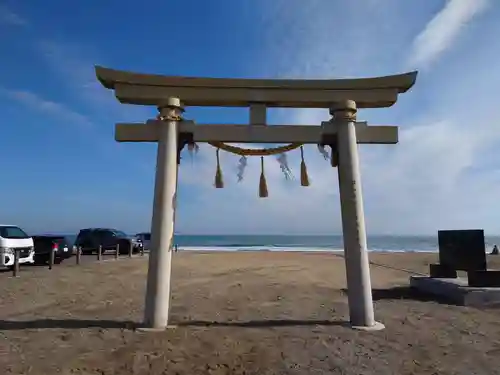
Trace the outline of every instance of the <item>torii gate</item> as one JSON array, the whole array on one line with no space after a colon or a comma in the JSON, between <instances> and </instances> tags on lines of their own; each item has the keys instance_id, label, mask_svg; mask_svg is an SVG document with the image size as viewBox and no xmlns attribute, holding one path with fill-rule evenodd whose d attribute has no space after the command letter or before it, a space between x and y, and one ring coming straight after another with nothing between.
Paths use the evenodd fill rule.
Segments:
<instances>
[{"instance_id":1,"label":"torii gate","mask_svg":"<svg viewBox=\"0 0 500 375\"><path fill-rule=\"evenodd\" d=\"M410 89L416 81L417 72L374 78L327 80L290 80L234 79L179 77L133 73L96 66L96 75L104 87L115 90L115 96L121 103L158 106L159 118L141 123L116 124L115 139L119 142L158 142L151 235L152 243L149 259L144 319L144 329L161 330L167 328L169 320L171 265L179 154L187 142L272 143L328 144L332 149L332 166L338 165L338 171L350 321L352 328L367 330L384 329L383 324L376 322L374 316L358 156L357 143L380 144L394 144L398 142L398 126L368 126L366 122L356 122L357 108L379 108L393 106L399 95ZM193 121L182 121L183 106L250 107L250 125L220 124L195 125ZM313 108L329 108L332 119L318 126L306 125L282 125L266 126L266 107Z\"/></svg>"}]
</instances>

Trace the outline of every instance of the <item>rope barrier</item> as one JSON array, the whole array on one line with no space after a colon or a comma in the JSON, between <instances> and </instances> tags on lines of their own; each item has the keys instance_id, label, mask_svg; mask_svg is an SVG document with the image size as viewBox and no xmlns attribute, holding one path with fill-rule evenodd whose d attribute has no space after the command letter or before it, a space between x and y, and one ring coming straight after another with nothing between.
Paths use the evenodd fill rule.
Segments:
<instances>
[{"instance_id":1,"label":"rope barrier","mask_svg":"<svg viewBox=\"0 0 500 375\"><path fill-rule=\"evenodd\" d=\"M383 268L391 269L404 272L415 275L422 276L427 276L427 274L421 273L416 271L410 270L404 268L400 268L392 266L385 264L369 261L369 264L375 266L377 266ZM345 256L341 254L333 254L336 256L343 258L345 258Z\"/></svg>"}]
</instances>

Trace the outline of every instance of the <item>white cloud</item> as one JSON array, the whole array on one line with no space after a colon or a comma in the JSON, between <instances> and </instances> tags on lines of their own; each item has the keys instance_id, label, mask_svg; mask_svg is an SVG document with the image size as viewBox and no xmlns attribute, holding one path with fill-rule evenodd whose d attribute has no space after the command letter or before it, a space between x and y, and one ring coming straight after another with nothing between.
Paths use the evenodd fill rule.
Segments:
<instances>
[{"instance_id":1,"label":"white cloud","mask_svg":"<svg viewBox=\"0 0 500 375\"><path fill-rule=\"evenodd\" d=\"M42 112L56 117L60 120L68 122L71 125L75 124L79 125L90 126L93 125L89 118L73 110L61 103L45 99L30 91L22 90L15 90L0 88L0 92L9 98L29 107L34 110Z\"/></svg>"},{"instance_id":2,"label":"white cloud","mask_svg":"<svg viewBox=\"0 0 500 375\"><path fill-rule=\"evenodd\" d=\"M369 233L432 233L443 227L482 227L491 233L498 233L497 198L500 179L500 155L495 148L500 141L500 127L493 122L500 117L497 88L500 84L500 69L494 62L500 59L500 46L495 39L500 31L500 24L483 22L474 30L482 37L475 40L463 38L460 61L443 52L468 32L464 25L486 8L486 0L450 1L435 16L435 3L386 0L333 1L255 0L251 7L261 7L261 17L252 21L253 30L262 42L257 65L252 61L250 76L326 78L394 74L404 70L408 59L414 65L429 67L420 74L414 89L403 95L394 107L387 109L360 111L358 117L371 123L400 125L400 144L384 146L360 145L364 200ZM299 187L299 181L285 181L276 162L270 157L265 159L270 198L258 199L259 158L250 158L244 181L236 184L236 168L238 157L221 153L226 188L214 189L215 151L204 144L191 164L186 154L181 165L179 197L183 199L178 214L178 229L183 232L284 233L339 233L341 229L337 174L312 146L306 148L306 159L312 186L305 188ZM64 44L43 42L38 46L47 63L64 83L88 103L105 112L113 108L113 121L143 119L148 117L117 103L112 93L98 86L94 77L92 54ZM317 124L330 118L326 110L282 110L273 112L273 122ZM299 151L289 153L290 164L297 178L299 171ZM147 152L148 159L143 159L151 176L154 160L153 152ZM140 146L124 145L123 149L132 155ZM22 100L35 102L29 95ZM439 58L444 64L434 64ZM54 105L44 105L54 111Z\"/></svg>"},{"instance_id":3,"label":"white cloud","mask_svg":"<svg viewBox=\"0 0 500 375\"><path fill-rule=\"evenodd\" d=\"M334 216L339 212L336 169L330 167L328 162L324 160L314 146L308 146L304 152L312 185L308 187L300 187L300 154L299 150L288 153L289 163L295 178L286 181L274 156L265 157L265 173L269 194L269 198L258 198L258 191L260 172L260 159L256 157L249 157L243 182L237 183L236 170L239 156L221 152L221 164L225 185L224 189L217 189L213 186L216 168L215 149L207 145L202 145L198 156L194 157L193 164L187 161L182 164L179 177L183 188L195 189L195 194L185 198L182 187L179 196L187 207L180 207L178 218L178 229L185 232L230 233L292 233L314 232L316 225L318 234L325 231L325 224L330 226L330 222L323 222L327 212Z\"/></svg>"},{"instance_id":4,"label":"white cloud","mask_svg":"<svg viewBox=\"0 0 500 375\"><path fill-rule=\"evenodd\" d=\"M50 40L42 40L37 42L38 51L49 67L62 83L76 98L81 99L88 104L93 112L103 116L113 113L113 118L116 122L125 121L133 122L136 121L144 121L151 116L147 116L152 111L141 106L130 106L119 104L112 91L105 89L98 81L95 74L94 66L100 64L99 59L95 57L96 53L90 48L77 44L57 42Z\"/></svg>"},{"instance_id":5,"label":"white cloud","mask_svg":"<svg viewBox=\"0 0 500 375\"><path fill-rule=\"evenodd\" d=\"M435 15L428 23L422 32L415 38L412 49L409 61L410 65L415 67L425 67L432 63L442 55L447 49L451 48L470 21L486 9L488 5L488 0L448 0L444 8Z\"/></svg>"},{"instance_id":6,"label":"white cloud","mask_svg":"<svg viewBox=\"0 0 500 375\"><path fill-rule=\"evenodd\" d=\"M24 26L28 25L28 24L27 20L10 10L7 6L4 5L0 5L0 24L3 24L17 26Z\"/></svg>"},{"instance_id":7,"label":"white cloud","mask_svg":"<svg viewBox=\"0 0 500 375\"><path fill-rule=\"evenodd\" d=\"M414 89L402 95L394 107L383 110L360 111L358 118L375 124L395 124L400 126L400 144L381 146L360 145L365 211L369 233L434 233L437 229L455 227L483 227L491 234L499 232L497 219L493 213L500 208L496 203L500 178L500 158L494 147L500 140L500 128L491 122L500 117L496 89L500 83L500 69L494 63L500 56L500 46L493 44L499 28L491 24L482 24L480 30L483 39L468 41L467 54L459 60L446 60L446 71L422 71ZM300 7L294 1L286 8L277 7L281 17L275 18L272 33L266 36L269 51L269 61L262 61L261 71L267 76L318 77L365 76L400 72L412 50L407 47L421 32L410 21L417 16L425 26L425 18L433 18L432 9L426 9L421 3L412 5L407 2L366 0L354 7L342 7L342 13L332 11L339 3L312 2ZM215 169L214 151L203 148L195 164L184 163L181 168L181 181L184 186L199 186L179 213L179 229L183 231L225 232L340 233L341 225L336 170L331 168L311 146L307 150L309 172L313 183L310 188L301 188L298 181L285 184L277 165L266 168L270 193L268 199L258 199L257 194L259 172L257 159L251 159L247 177L240 185L231 182L223 191L212 188ZM329 118L327 111L285 110L277 112L278 120L283 122L313 124ZM450 40L448 29L434 28L433 35L439 40ZM291 152L290 159L297 174L299 164L298 153ZM234 165L238 162L234 156L224 156ZM434 59L447 57L433 53Z\"/></svg>"}]
</instances>

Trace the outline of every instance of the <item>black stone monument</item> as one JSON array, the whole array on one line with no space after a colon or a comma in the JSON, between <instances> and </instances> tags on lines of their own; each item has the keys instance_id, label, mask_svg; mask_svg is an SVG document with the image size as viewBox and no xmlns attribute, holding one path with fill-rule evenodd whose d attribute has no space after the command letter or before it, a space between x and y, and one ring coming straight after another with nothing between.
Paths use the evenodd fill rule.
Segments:
<instances>
[{"instance_id":1,"label":"black stone monument","mask_svg":"<svg viewBox=\"0 0 500 375\"><path fill-rule=\"evenodd\" d=\"M500 271L488 271L486 257L484 231L477 229L472 230L442 230L438 231L439 252L439 264L430 264L430 277L437 278L457 278L457 270L466 271L468 276L468 285L478 287L496 287L500 286Z\"/></svg>"},{"instance_id":2,"label":"black stone monument","mask_svg":"<svg viewBox=\"0 0 500 375\"><path fill-rule=\"evenodd\" d=\"M444 266L457 270L467 271L474 270L487 270L484 230L438 230L439 254L439 263Z\"/></svg>"}]
</instances>

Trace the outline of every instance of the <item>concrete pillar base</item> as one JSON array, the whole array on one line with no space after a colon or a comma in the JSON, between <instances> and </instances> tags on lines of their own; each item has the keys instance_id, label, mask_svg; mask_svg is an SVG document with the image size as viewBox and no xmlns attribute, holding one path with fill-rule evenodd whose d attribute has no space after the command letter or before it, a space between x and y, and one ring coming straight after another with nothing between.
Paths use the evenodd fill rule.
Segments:
<instances>
[{"instance_id":1,"label":"concrete pillar base","mask_svg":"<svg viewBox=\"0 0 500 375\"><path fill-rule=\"evenodd\" d=\"M353 330L368 331L379 331L385 329L385 325L384 324L379 322L375 322L372 326L360 326L350 325L350 326Z\"/></svg>"},{"instance_id":2,"label":"concrete pillar base","mask_svg":"<svg viewBox=\"0 0 500 375\"><path fill-rule=\"evenodd\" d=\"M136 330L138 332L147 333L151 333L162 332L173 329L175 329L178 327L175 325L168 325L165 327L160 327L156 328L150 327L137 327Z\"/></svg>"}]
</instances>

